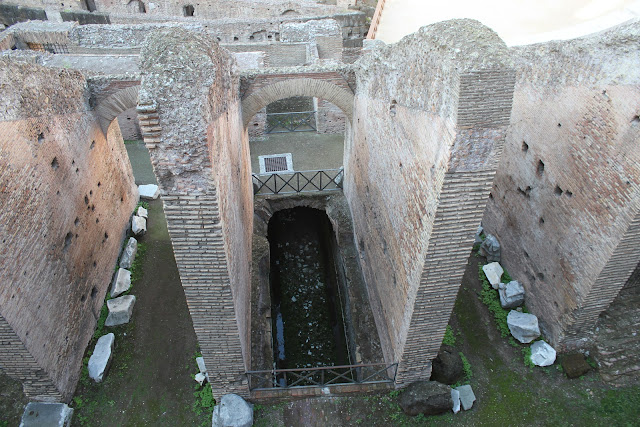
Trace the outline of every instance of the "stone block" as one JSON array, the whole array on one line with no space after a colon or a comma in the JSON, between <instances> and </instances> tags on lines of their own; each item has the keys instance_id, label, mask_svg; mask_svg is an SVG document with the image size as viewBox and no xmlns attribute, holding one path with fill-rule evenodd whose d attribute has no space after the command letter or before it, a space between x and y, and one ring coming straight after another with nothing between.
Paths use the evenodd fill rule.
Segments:
<instances>
[{"instance_id":1,"label":"stone block","mask_svg":"<svg viewBox=\"0 0 640 427\"><path fill-rule=\"evenodd\" d=\"M498 289L498 286L501 282L501 278L504 271L500 264L497 262L493 262L483 266L482 269L489 282L494 289Z\"/></svg>"},{"instance_id":2,"label":"stone block","mask_svg":"<svg viewBox=\"0 0 640 427\"><path fill-rule=\"evenodd\" d=\"M512 281L507 284L499 284L499 294L501 306L506 309L512 309L518 307L524 303L525 294L524 287L517 281Z\"/></svg>"},{"instance_id":3,"label":"stone block","mask_svg":"<svg viewBox=\"0 0 640 427\"><path fill-rule=\"evenodd\" d=\"M485 239L482 243L480 249L480 255L485 256L489 262L501 262L501 250L500 245L496 237L490 234L487 234Z\"/></svg>"},{"instance_id":4,"label":"stone block","mask_svg":"<svg viewBox=\"0 0 640 427\"><path fill-rule=\"evenodd\" d=\"M114 298L129 290L131 283L131 272L123 268L119 268L112 285L111 293L111 297Z\"/></svg>"},{"instance_id":5,"label":"stone block","mask_svg":"<svg viewBox=\"0 0 640 427\"><path fill-rule=\"evenodd\" d=\"M577 352L573 353L570 353L562 356L561 365L567 376L569 379L577 378L587 373L591 368L588 363L587 363L583 354Z\"/></svg>"},{"instance_id":6,"label":"stone block","mask_svg":"<svg viewBox=\"0 0 640 427\"><path fill-rule=\"evenodd\" d=\"M516 339L522 343L529 343L531 342L540 336L540 332L538 324L538 320L535 315L527 313L523 313L513 310L511 310L507 317L507 324L511 333Z\"/></svg>"},{"instance_id":7,"label":"stone block","mask_svg":"<svg viewBox=\"0 0 640 427\"><path fill-rule=\"evenodd\" d=\"M451 398L453 403L452 408L452 412L456 413L460 412L461 406L460 397L460 393L457 389L452 389L451 392Z\"/></svg>"},{"instance_id":8,"label":"stone block","mask_svg":"<svg viewBox=\"0 0 640 427\"><path fill-rule=\"evenodd\" d=\"M470 385L463 385L456 388L456 389L460 394L460 400L462 408L466 411L472 408L474 402L475 402L476 398Z\"/></svg>"},{"instance_id":9,"label":"stone block","mask_svg":"<svg viewBox=\"0 0 640 427\"><path fill-rule=\"evenodd\" d=\"M134 215L132 219L132 231L136 236L140 236L145 234L147 230L146 223L146 219L142 217L135 215Z\"/></svg>"},{"instance_id":10,"label":"stone block","mask_svg":"<svg viewBox=\"0 0 640 427\"><path fill-rule=\"evenodd\" d=\"M145 185L140 185L138 186L139 194L141 199L154 200L158 198L159 194L159 188L157 185L151 184L147 184Z\"/></svg>"},{"instance_id":11,"label":"stone block","mask_svg":"<svg viewBox=\"0 0 640 427\"><path fill-rule=\"evenodd\" d=\"M137 245L138 243L136 239L132 237L130 237L124 249L120 261L120 265L119 263L120 268L127 269L131 268L133 262L135 258L137 251Z\"/></svg>"},{"instance_id":12,"label":"stone block","mask_svg":"<svg viewBox=\"0 0 640 427\"><path fill-rule=\"evenodd\" d=\"M115 338L115 336L112 332L99 338L95 346L93 353L88 362L88 369L90 378L97 382L101 382L106 374L109 368L112 359L112 355Z\"/></svg>"},{"instance_id":13,"label":"stone block","mask_svg":"<svg viewBox=\"0 0 640 427\"><path fill-rule=\"evenodd\" d=\"M229 394L222 396L220 403L214 407L212 419L212 427L251 427L253 424L253 406L245 401L243 398L235 394Z\"/></svg>"},{"instance_id":14,"label":"stone block","mask_svg":"<svg viewBox=\"0 0 640 427\"><path fill-rule=\"evenodd\" d=\"M65 404L61 403L29 402L26 406L20 423L20 427L70 427L74 410Z\"/></svg>"},{"instance_id":15,"label":"stone block","mask_svg":"<svg viewBox=\"0 0 640 427\"><path fill-rule=\"evenodd\" d=\"M108 300L107 305L109 312L108 316L104 325L110 327L128 323L132 315L133 309L136 299L134 295L126 295L114 299Z\"/></svg>"},{"instance_id":16,"label":"stone block","mask_svg":"<svg viewBox=\"0 0 640 427\"><path fill-rule=\"evenodd\" d=\"M139 206L136 212L137 216L143 217L143 218L147 219L148 217L148 210L141 206Z\"/></svg>"},{"instance_id":17,"label":"stone block","mask_svg":"<svg viewBox=\"0 0 640 427\"><path fill-rule=\"evenodd\" d=\"M451 387L434 381L419 381L411 384L403 390L399 398L398 403L404 413L410 416L415 416L419 414L432 415L441 414L450 411L453 406L451 395Z\"/></svg>"},{"instance_id":18,"label":"stone block","mask_svg":"<svg viewBox=\"0 0 640 427\"><path fill-rule=\"evenodd\" d=\"M531 346L531 362L537 366L550 366L555 362L556 358L556 350L543 340L534 342Z\"/></svg>"}]
</instances>

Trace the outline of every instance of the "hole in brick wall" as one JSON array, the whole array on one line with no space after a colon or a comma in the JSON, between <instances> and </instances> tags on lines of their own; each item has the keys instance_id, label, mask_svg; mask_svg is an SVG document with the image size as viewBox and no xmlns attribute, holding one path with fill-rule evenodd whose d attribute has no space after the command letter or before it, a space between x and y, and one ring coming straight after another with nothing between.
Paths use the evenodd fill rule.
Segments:
<instances>
[{"instance_id":1,"label":"hole in brick wall","mask_svg":"<svg viewBox=\"0 0 640 427\"><path fill-rule=\"evenodd\" d=\"M104 233L104 238L107 239L109 238L109 236L107 232Z\"/></svg>"},{"instance_id":2,"label":"hole in brick wall","mask_svg":"<svg viewBox=\"0 0 640 427\"><path fill-rule=\"evenodd\" d=\"M216 40L219 42L221 42L221 38L220 37L216 37Z\"/></svg>"},{"instance_id":3,"label":"hole in brick wall","mask_svg":"<svg viewBox=\"0 0 640 427\"><path fill-rule=\"evenodd\" d=\"M75 172L78 173L79 173L79 168L76 168Z\"/></svg>"},{"instance_id":4,"label":"hole in brick wall","mask_svg":"<svg viewBox=\"0 0 640 427\"><path fill-rule=\"evenodd\" d=\"M75 165L75 160L72 160L72 165Z\"/></svg>"},{"instance_id":5,"label":"hole in brick wall","mask_svg":"<svg viewBox=\"0 0 640 427\"><path fill-rule=\"evenodd\" d=\"M554 194L558 196L561 196L563 194L563 190L558 186L556 186L554 190Z\"/></svg>"},{"instance_id":6,"label":"hole in brick wall","mask_svg":"<svg viewBox=\"0 0 640 427\"><path fill-rule=\"evenodd\" d=\"M523 251L524 255L526 258L530 258L530 256L527 251Z\"/></svg>"},{"instance_id":7,"label":"hole in brick wall","mask_svg":"<svg viewBox=\"0 0 640 427\"><path fill-rule=\"evenodd\" d=\"M60 195L60 191L57 191L56 195Z\"/></svg>"},{"instance_id":8,"label":"hole in brick wall","mask_svg":"<svg viewBox=\"0 0 640 427\"><path fill-rule=\"evenodd\" d=\"M101 186L101 182L98 182L97 185L97 187L100 187Z\"/></svg>"},{"instance_id":9,"label":"hole in brick wall","mask_svg":"<svg viewBox=\"0 0 640 427\"><path fill-rule=\"evenodd\" d=\"M96 287L92 287L90 295L93 300L95 298L97 294L97 290Z\"/></svg>"},{"instance_id":10,"label":"hole in brick wall","mask_svg":"<svg viewBox=\"0 0 640 427\"><path fill-rule=\"evenodd\" d=\"M99 218L96 218L96 222L95 220L96 224L99 223Z\"/></svg>"},{"instance_id":11,"label":"hole in brick wall","mask_svg":"<svg viewBox=\"0 0 640 427\"><path fill-rule=\"evenodd\" d=\"M194 6L192 5L187 5L183 6L183 15L186 17L193 17L195 12Z\"/></svg>"},{"instance_id":12,"label":"hole in brick wall","mask_svg":"<svg viewBox=\"0 0 640 427\"><path fill-rule=\"evenodd\" d=\"M95 211L95 205L92 204L91 206L91 210L94 211Z\"/></svg>"},{"instance_id":13,"label":"hole in brick wall","mask_svg":"<svg viewBox=\"0 0 640 427\"><path fill-rule=\"evenodd\" d=\"M529 148L528 144L524 141L522 143L522 151L527 152Z\"/></svg>"},{"instance_id":14,"label":"hole in brick wall","mask_svg":"<svg viewBox=\"0 0 640 427\"><path fill-rule=\"evenodd\" d=\"M84 198L85 205L86 203L88 206L89 200L89 199L87 195L85 195Z\"/></svg>"},{"instance_id":15,"label":"hole in brick wall","mask_svg":"<svg viewBox=\"0 0 640 427\"><path fill-rule=\"evenodd\" d=\"M519 187L518 186L517 191L525 197L528 198L530 198L530 193L532 189L532 187L531 186L527 186L525 190L523 190Z\"/></svg>"},{"instance_id":16,"label":"hole in brick wall","mask_svg":"<svg viewBox=\"0 0 640 427\"><path fill-rule=\"evenodd\" d=\"M541 225L545 223L545 222L544 218L540 217L539 221L539 225L540 223Z\"/></svg>"},{"instance_id":17,"label":"hole in brick wall","mask_svg":"<svg viewBox=\"0 0 640 427\"><path fill-rule=\"evenodd\" d=\"M572 197L573 195L573 193L572 192L567 190L565 193L568 197Z\"/></svg>"},{"instance_id":18,"label":"hole in brick wall","mask_svg":"<svg viewBox=\"0 0 640 427\"><path fill-rule=\"evenodd\" d=\"M123 197L121 197L120 202L123 202Z\"/></svg>"},{"instance_id":19,"label":"hole in brick wall","mask_svg":"<svg viewBox=\"0 0 640 427\"><path fill-rule=\"evenodd\" d=\"M538 176L542 176L543 172L544 172L545 166L544 162L541 160L539 160L537 167L537 172Z\"/></svg>"},{"instance_id":20,"label":"hole in brick wall","mask_svg":"<svg viewBox=\"0 0 640 427\"><path fill-rule=\"evenodd\" d=\"M73 236L74 235L70 232L68 232L65 237L63 247L63 251L65 251L65 253L72 242Z\"/></svg>"},{"instance_id":21,"label":"hole in brick wall","mask_svg":"<svg viewBox=\"0 0 640 427\"><path fill-rule=\"evenodd\" d=\"M236 36L234 36L233 39L233 41L237 41L240 39Z\"/></svg>"},{"instance_id":22,"label":"hole in brick wall","mask_svg":"<svg viewBox=\"0 0 640 427\"><path fill-rule=\"evenodd\" d=\"M74 221L74 225L77 226L79 225L80 221L78 217L76 217Z\"/></svg>"},{"instance_id":23,"label":"hole in brick wall","mask_svg":"<svg viewBox=\"0 0 640 427\"><path fill-rule=\"evenodd\" d=\"M90 145L90 149L93 149L95 146L95 140L92 140Z\"/></svg>"},{"instance_id":24,"label":"hole in brick wall","mask_svg":"<svg viewBox=\"0 0 640 427\"><path fill-rule=\"evenodd\" d=\"M558 123L557 126L560 127L562 126L561 123Z\"/></svg>"},{"instance_id":25,"label":"hole in brick wall","mask_svg":"<svg viewBox=\"0 0 640 427\"><path fill-rule=\"evenodd\" d=\"M79 235L76 233L75 236L76 240L77 239Z\"/></svg>"},{"instance_id":26,"label":"hole in brick wall","mask_svg":"<svg viewBox=\"0 0 640 427\"><path fill-rule=\"evenodd\" d=\"M390 114L392 117L396 115L396 108L397 102L396 100L392 100L389 108Z\"/></svg>"},{"instance_id":27,"label":"hole in brick wall","mask_svg":"<svg viewBox=\"0 0 640 427\"><path fill-rule=\"evenodd\" d=\"M59 167L59 163L56 156L54 158L51 163L51 165L52 169L57 170Z\"/></svg>"},{"instance_id":28,"label":"hole in brick wall","mask_svg":"<svg viewBox=\"0 0 640 427\"><path fill-rule=\"evenodd\" d=\"M632 124L636 125L640 124L640 115L635 115L632 120Z\"/></svg>"},{"instance_id":29,"label":"hole in brick wall","mask_svg":"<svg viewBox=\"0 0 640 427\"><path fill-rule=\"evenodd\" d=\"M555 307L558 308L559 306L557 302L555 301L553 301Z\"/></svg>"},{"instance_id":30,"label":"hole in brick wall","mask_svg":"<svg viewBox=\"0 0 640 427\"><path fill-rule=\"evenodd\" d=\"M39 133L37 137L37 142L41 144L44 140L44 135L43 133Z\"/></svg>"},{"instance_id":31,"label":"hole in brick wall","mask_svg":"<svg viewBox=\"0 0 640 427\"><path fill-rule=\"evenodd\" d=\"M493 200L491 199L493 199L493 194L491 193L489 193L489 199Z\"/></svg>"},{"instance_id":32,"label":"hole in brick wall","mask_svg":"<svg viewBox=\"0 0 640 427\"><path fill-rule=\"evenodd\" d=\"M543 273L538 272L537 275L538 279L543 280L544 280L545 277Z\"/></svg>"},{"instance_id":33,"label":"hole in brick wall","mask_svg":"<svg viewBox=\"0 0 640 427\"><path fill-rule=\"evenodd\" d=\"M92 192L92 190L90 190L89 195L90 195L94 194Z\"/></svg>"},{"instance_id":34,"label":"hole in brick wall","mask_svg":"<svg viewBox=\"0 0 640 427\"><path fill-rule=\"evenodd\" d=\"M95 261L94 260L92 264L94 268L97 267L97 262Z\"/></svg>"},{"instance_id":35,"label":"hole in brick wall","mask_svg":"<svg viewBox=\"0 0 640 427\"><path fill-rule=\"evenodd\" d=\"M250 37L249 35L249 40L254 40L255 38L252 34Z\"/></svg>"},{"instance_id":36,"label":"hole in brick wall","mask_svg":"<svg viewBox=\"0 0 640 427\"><path fill-rule=\"evenodd\" d=\"M83 302L86 300L86 296L84 295L82 295L80 299L82 303Z\"/></svg>"}]
</instances>

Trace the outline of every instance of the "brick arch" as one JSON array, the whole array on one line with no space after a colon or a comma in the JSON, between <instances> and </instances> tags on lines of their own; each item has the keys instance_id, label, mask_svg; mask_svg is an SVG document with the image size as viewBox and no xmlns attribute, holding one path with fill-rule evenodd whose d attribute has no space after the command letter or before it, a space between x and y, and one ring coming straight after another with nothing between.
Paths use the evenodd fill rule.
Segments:
<instances>
[{"instance_id":1,"label":"brick arch","mask_svg":"<svg viewBox=\"0 0 640 427\"><path fill-rule=\"evenodd\" d=\"M345 114L350 122L352 118L354 97L352 91L323 80L307 78L296 78L276 82L263 87L250 94L242 101L243 121L243 125L246 127L256 113L271 103L278 100L295 96L304 96L322 98L332 103L341 109Z\"/></svg>"},{"instance_id":2,"label":"brick arch","mask_svg":"<svg viewBox=\"0 0 640 427\"><path fill-rule=\"evenodd\" d=\"M107 130L111 122L119 115L123 112L129 109L137 106L140 85L136 85L125 88L118 91L101 100L95 107L95 111L99 119L102 130L106 133Z\"/></svg>"}]
</instances>

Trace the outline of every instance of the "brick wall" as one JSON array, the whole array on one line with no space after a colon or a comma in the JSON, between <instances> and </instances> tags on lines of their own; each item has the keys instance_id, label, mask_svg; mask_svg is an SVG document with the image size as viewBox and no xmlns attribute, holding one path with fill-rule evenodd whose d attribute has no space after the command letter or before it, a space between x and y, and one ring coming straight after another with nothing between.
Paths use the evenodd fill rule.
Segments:
<instances>
[{"instance_id":1,"label":"brick wall","mask_svg":"<svg viewBox=\"0 0 640 427\"><path fill-rule=\"evenodd\" d=\"M142 139L141 132L137 116L137 111L135 106L121 113L117 118L119 124L123 139L126 140L138 140Z\"/></svg>"},{"instance_id":2,"label":"brick wall","mask_svg":"<svg viewBox=\"0 0 640 427\"><path fill-rule=\"evenodd\" d=\"M34 65L18 64L3 60L0 64L0 79L2 83L0 125L0 150L4 153L0 162L0 205L0 233L3 237L0 262L4 285L0 289L0 313L6 338L11 343L8 350L4 348L0 364L7 374L23 381L27 393L33 398L58 395L65 400L69 399L79 377L83 353L94 329L122 242L129 218L137 200L137 192L117 121L104 134L92 112L88 110L85 79L78 73L60 69L48 69Z\"/></svg>"},{"instance_id":3,"label":"brick wall","mask_svg":"<svg viewBox=\"0 0 640 427\"><path fill-rule=\"evenodd\" d=\"M398 383L429 378L432 359L436 356L450 315L473 239L501 152L510 111L514 74L505 63L507 49L497 36L475 21L454 21L428 27L394 45L363 56L356 71L357 84L352 133L348 129L345 144L345 192L353 214L356 237L376 322L387 362L399 362Z\"/></svg>"},{"instance_id":4,"label":"brick wall","mask_svg":"<svg viewBox=\"0 0 640 427\"><path fill-rule=\"evenodd\" d=\"M331 134L343 134L345 131L345 124L347 119L342 110L330 102L323 99L317 99L317 129L318 133Z\"/></svg>"},{"instance_id":5,"label":"brick wall","mask_svg":"<svg viewBox=\"0 0 640 427\"><path fill-rule=\"evenodd\" d=\"M640 35L640 25L632 24L619 27L603 34L570 41L518 48L514 52L518 76L511 122L506 141L504 159L498 171L483 221L486 230L497 235L503 247L503 262L513 278L522 282L527 292L527 307L538 316L544 333L550 341L561 349L582 346L599 313L608 306L638 263L639 252L632 221L639 209L640 167L637 143L640 133L637 117L640 107L640 75L636 69L638 46L628 41Z\"/></svg>"},{"instance_id":6,"label":"brick wall","mask_svg":"<svg viewBox=\"0 0 640 427\"><path fill-rule=\"evenodd\" d=\"M252 209L247 133L243 131L238 92L238 80L231 77L232 57L211 38L183 30L167 31L156 34L141 51L141 67L143 71L138 110L141 127L162 192L168 226L182 283L202 352L210 372L211 383L216 397L231 392L246 396L248 392L244 370L249 366L250 308L249 276Z\"/></svg>"}]
</instances>

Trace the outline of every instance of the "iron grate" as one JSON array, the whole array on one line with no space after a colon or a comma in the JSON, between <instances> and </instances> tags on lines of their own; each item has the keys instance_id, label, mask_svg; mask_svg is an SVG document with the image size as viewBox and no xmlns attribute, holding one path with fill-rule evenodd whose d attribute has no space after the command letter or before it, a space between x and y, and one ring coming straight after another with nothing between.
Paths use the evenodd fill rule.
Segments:
<instances>
[{"instance_id":1,"label":"iron grate","mask_svg":"<svg viewBox=\"0 0 640 427\"><path fill-rule=\"evenodd\" d=\"M265 172L287 171L288 169L287 161L286 156L278 156L276 157L269 157L264 159L265 168Z\"/></svg>"}]
</instances>

